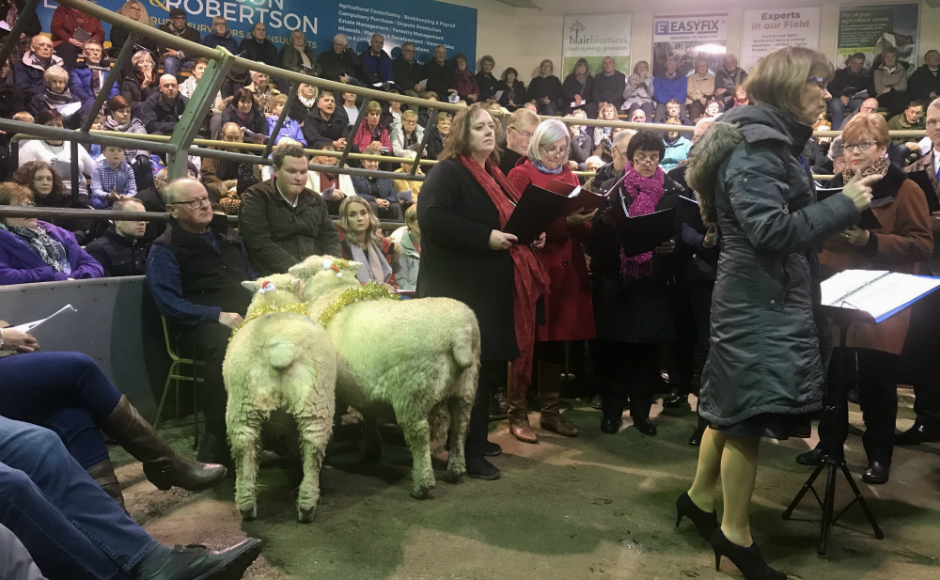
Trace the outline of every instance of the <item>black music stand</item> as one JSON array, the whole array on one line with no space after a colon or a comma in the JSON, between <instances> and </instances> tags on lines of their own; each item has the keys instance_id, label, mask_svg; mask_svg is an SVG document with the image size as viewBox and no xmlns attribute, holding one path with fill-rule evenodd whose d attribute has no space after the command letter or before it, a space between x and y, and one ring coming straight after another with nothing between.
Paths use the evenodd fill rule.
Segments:
<instances>
[{"instance_id":1,"label":"black music stand","mask_svg":"<svg viewBox=\"0 0 940 580\"><path fill-rule=\"evenodd\" d=\"M884 535L848 469L844 457L844 444L848 434L848 391L844 377L844 369L842 357L846 355L847 332L853 321L876 323L871 315L863 311L835 307L823 306L823 311L839 329L840 360L835 363L839 365L833 381L828 384L828 392L824 400L824 420L828 419L832 433L829 439L828 449L824 449L824 459L811 475L783 514L783 520L789 520L792 513L808 491L811 491L822 509L822 517L818 553L824 555L831 528L856 502L860 505L873 529L876 539L883 539ZM837 475L838 470L842 471L855 497L837 515L833 516ZM812 485L824 469L827 470L826 491L822 499Z\"/></svg>"}]
</instances>

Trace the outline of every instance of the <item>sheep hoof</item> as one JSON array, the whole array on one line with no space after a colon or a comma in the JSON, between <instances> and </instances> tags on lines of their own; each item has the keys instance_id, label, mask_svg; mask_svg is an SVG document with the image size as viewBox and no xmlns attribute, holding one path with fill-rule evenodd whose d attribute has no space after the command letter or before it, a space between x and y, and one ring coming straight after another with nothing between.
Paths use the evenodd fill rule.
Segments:
<instances>
[{"instance_id":1,"label":"sheep hoof","mask_svg":"<svg viewBox=\"0 0 940 580\"><path fill-rule=\"evenodd\" d=\"M414 499L418 499L420 500L427 499L430 491L435 486L431 485L432 486L421 486L413 489L410 494Z\"/></svg>"},{"instance_id":2,"label":"sheep hoof","mask_svg":"<svg viewBox=\"0 0 940 580\"><path fill-rule=\"evenodd\" d=\"M314 519L315 506L310 508L298 508L298 523L313 523Z\"/></svg>"},{"instance_id":3,"label":"sheep hoof","mask_svg":"<svg viewBox=\"0 0 940 580\"><path fill-rule=\"evenodd\" d=\"M241 515L243 521L252 521L256 519L257 515L257 504L253 502L245 507L239 508Z\"/></svg>"},{"instance_id":4,"label":"sheep hoof","mask_svg":"<svg viewBox=\"0 0 940 580\"><path fill-rule=\"evenodd\" d=\"M443 478L445 482L453 484L459 483L462 479L463 473L457 472L451 472L449 471L444 474Z\"/></svg>"}]
</instances>

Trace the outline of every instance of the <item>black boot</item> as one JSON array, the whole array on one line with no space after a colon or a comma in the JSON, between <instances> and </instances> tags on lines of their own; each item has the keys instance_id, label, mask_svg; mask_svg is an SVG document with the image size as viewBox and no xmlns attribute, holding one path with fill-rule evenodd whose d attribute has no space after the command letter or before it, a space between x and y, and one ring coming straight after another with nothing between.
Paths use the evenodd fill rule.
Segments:
<instances>
[{"instance_id":1,"label":"black boot","mask_svg":"<svg viewBox=\"0 0 940 580\"><path fill-rule=\"evenodd\" d=\"M907 431L897 434L895 438L895 445L909 446L918 445L923 443L940 441L940 429L915 421L915 424Z\"/></svg>"},{"instance_id":2,"label":"black boot","mask_svg":"<svg viewBox=\"0 0 940 580\"><path fill-rule=\"evenodd\" d=\"M123 499L122 491L110 459L106 459L89 468L87 471L94 481L118 504L122 511L128 513Z\"/></svg>"},{"instance_id":3,"label":"black boot","mask_svg":"<svg viewBox=\"0 0 940 580\"><path fill-rule=\"evenodd\" d=\"M466 457L466 463L467 475L472 478L486 480L498 480L501 474L499 470L483 457Z\"/></svg>"},{"instance_id":4,"label":"black boot","mask_svg":"<svg viewBox=\"0 0 940 580\"><path fill-rule=\"evenodd\" d=\"M820 445L817 445L817 447L810 451L800 454L796 458L796 462L802 465L811 466L816 466L822 463L825 455L824 451Z\"/></svg>"},{"instance_id":5,"label":"black boot","mask_svg":"<svg viewBox=\"0 0 940 580\"><path fill-rule=\"evenodd\" d=\"M236 580L241 578L246 570L261 552L262 541L254 538L250 538L223 550L209 550L201 545L177 546L172 549L161 546L149 553L135 568L135 578L139 580Z\"/></svg>"},{"instance_id":6,"label":"black boot","mask_svg":"<svg viewBox=\"0 0 940 580\"><path fill-rule=\"evenodd\" d=\"M143 470L148 480L161 490L167 490L174 486L191 491L197 491L214 487L226 476L226 469L223 465L201 463L185 458L170 447L128 401L126 397L122 396L118 406L99 426L103 431L143 464Z\"/></svg>"},{"instance_id":7,"label":"black boot","mask_svg":"<svg viewBox=\"0 0 940 580\"><path fill-rule=\"evenodd\" d=\"M669 409L676 409L690 406L687 393L687 389L681 385L672 385L669 393L663 399L663 407Z\"/></svg>"}]
</instances>

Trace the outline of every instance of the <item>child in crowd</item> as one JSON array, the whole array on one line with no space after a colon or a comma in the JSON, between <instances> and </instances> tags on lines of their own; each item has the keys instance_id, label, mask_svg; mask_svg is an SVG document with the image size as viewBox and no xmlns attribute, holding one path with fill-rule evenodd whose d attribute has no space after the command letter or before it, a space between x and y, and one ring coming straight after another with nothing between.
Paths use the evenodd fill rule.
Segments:
<instances>
[{"instance_id":1,"label":"child in crowd","mask_svg":"<svg viewBox=\"0 0 940 580\"><path fill-rule=\"evenodd\" d=\"M304 147L308 145L302 131L302 119L299 121L292 118L289 113L275 138L275 144L279 144L283 138L288 138L293 139ZM270 136L279 118L288 99L288 96L282 94L274 97L272 113L266 116L267 128L268 135Z\"/></svg>"},{"instance_id":2,"label":"child in crowd","mask_svg":"<svg viewBox=\"0 0 940 580\"><path fill-rule=\"evenodd\" d=\"M96 209L108 209L115 201L128 197L136 197L137 191L133 169L125 160L125 152L123 147L109 145L104 147L103 156L104 158L96 162L92 175L92 206Z\"/></svg>"}]
</instances>

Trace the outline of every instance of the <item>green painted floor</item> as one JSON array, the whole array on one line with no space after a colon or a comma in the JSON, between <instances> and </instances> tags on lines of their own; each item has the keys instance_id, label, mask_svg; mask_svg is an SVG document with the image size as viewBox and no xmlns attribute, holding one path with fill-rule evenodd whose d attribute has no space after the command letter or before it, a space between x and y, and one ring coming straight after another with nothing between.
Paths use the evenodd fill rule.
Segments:
<instances>
[{"instance_id":1,"label":"green painted floor","mask_svg":"<svg viewBox=\"0 0 940 580\"><path fill-rule=\"evenodd\" d=\"M600 413L573 399L564 416L583 432L577 439L567 439L540 431L539 445L520 444L508 434L504 423L494 424L491 440L503 445L504 454L493 461L504 473L495 483L467 479L455 486L440 481L428 501L410 499L410 457L404 448L386 445L382 462L365 467L354 454L332 458L321 474L322 498L313 525L298 525L293 503L300 474L287 461L272 461L260 471L259 520L242 525L233 504L234 479L227 480L220 488L199 494L158 491L143 479L139 464L128 463L121 450L115 452L130 511L149 531L166 544L196 542L219 546L250 534L264 540L263 558L249 570L248 578L408 579L428 580L732 578L743 578L726 559L716 573L713 554L686 520L676 531L674 501L691 483L698 451L685 444L696 419L691 411L653 411L660 435L649 439L627 425L616 437L599 432ZM940 579L940 443L896 450L891 482L875 487L860 483L864 456L857 428L847 440L848 463L887 536L882 542L874 539L859 508L853 508L834 531L827 556L816 556L820 511L809 495L789 522L780 515L811 472L792 459L815 441L801 440L764 444L752 512L753 534L769 562L798 579ZM165 431L181 449L191 443L191 428L170 428ZM907 428L914 419L907 393L903 397L898 427ZM849 485L839 481L838 507L849 501ZM853 405L852 425L861 426L861 415Z\"/></svg>"}]
</instances>

